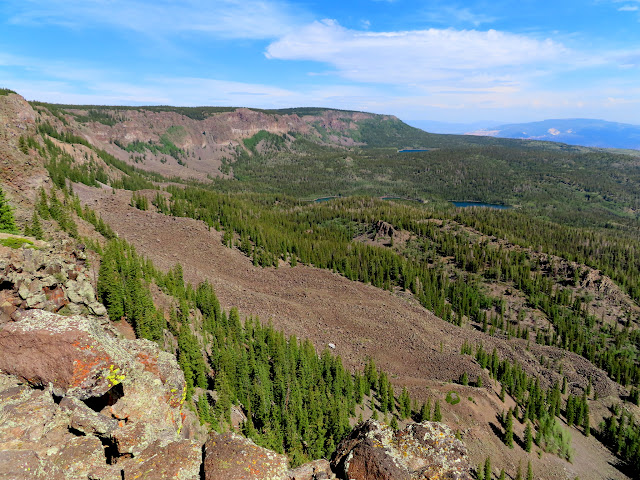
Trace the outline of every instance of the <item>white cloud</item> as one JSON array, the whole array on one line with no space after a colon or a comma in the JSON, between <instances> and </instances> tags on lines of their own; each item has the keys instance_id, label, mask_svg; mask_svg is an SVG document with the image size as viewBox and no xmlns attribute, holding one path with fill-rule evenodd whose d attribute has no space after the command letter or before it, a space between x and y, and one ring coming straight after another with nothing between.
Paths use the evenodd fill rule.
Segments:
<instances>
[{"instance_id":1,"label":"white cloud","mask_svg":"<svg viewBox=\"0 0 640 480\"><path fill-rule=\"evenodd\" d=\"M280 0L156 0L152 2L141 0L7 0L9 16L9 21L15 24L53 24L73 28L89 28L100 25L125 29L157 37L168 34L196 32L227 38L271 39L290 31L297 23L301 15L298 9Z\"/></svg>"},{"instance_id":2,"label":"white cloud","mask_svg":"<svg viewBox=\"0 0 640 480\"><path fill-rule=\"evenodd\" d=\"M536 65L547 66L561 61L570 52L563 45L549 40L539 40L521 35L491 30L486 31L443 29L432 29L415 31L381 32L357 31L341 27L334 19L314 22L295 32L286 35L269 45L266 54L268 58L292 60L308 60L326 63L333 66L341 76L354 81L406 85L436 82L453 82L453 85L475 85L480 81L484 86L502 83L505 77L521 77L525 69Z\"/></svg>"},{"instance_id":3,"label":"white cloud","mask_svg":"<svg viewBox=\"0 0 640 480\"><path fill-rule=\"evenodd\" d=\"M496 21L496 18L480 13L473 12L468 8L461 8L450 6L444 6L446 7L441 7L436 10L429 11L425 14L425 18L430 22L450 25L453 23L458 23L469 24L477 27L486 23L492 23Z\"/></svg>"}]
</instances>

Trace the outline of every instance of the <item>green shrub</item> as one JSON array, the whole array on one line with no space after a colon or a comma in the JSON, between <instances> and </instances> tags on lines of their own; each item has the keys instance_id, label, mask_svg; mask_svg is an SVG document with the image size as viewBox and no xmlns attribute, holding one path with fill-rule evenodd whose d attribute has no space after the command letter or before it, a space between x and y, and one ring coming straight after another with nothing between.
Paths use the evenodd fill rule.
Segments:
<instances>
[{"instance_id":1,"label":"green shrub","mask_svg":"<svg viewBox=\"0 0 640 480\"><path fill-rule=\"evenodd\" d=\"M445 401L451 405L455 405L459 403L460 402L460 398L457 392L453 391L449 391L447 394Z\"/></svg>"},{"instance_id":2,"label":"green shrub","mask_svg":"<svg viewBox=\"0 0 640 480\"><path fill-rule=\"evenodd\" d=\"M32 247L33 241L23 238L10 237L0 240L0 244L6 247L17 249L21 247L26 244Z\"/></svg>"}]
</instances>

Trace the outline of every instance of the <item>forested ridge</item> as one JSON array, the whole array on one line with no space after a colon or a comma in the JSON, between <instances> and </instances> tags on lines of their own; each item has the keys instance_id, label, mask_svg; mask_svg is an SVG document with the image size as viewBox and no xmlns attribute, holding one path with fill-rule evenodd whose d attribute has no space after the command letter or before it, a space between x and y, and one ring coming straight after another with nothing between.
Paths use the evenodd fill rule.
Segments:
<instances>
[{"instance_id":1,"label":"forested ridge","mask_svg":"<svg viewBox=\"0 0 640 480\"><path fill-rule=\"evenodd\" d=\"M507 339L519 338L580 354L629 391L600 426L589 421L589 403L596 400L592 391L570 392L559 382L546 389L516 363L484 351L482 344L466 345L461 353L472 356L516 403L500 418L504 444L512 447L514 419L526 425L525 448L530 440L543 450L571 460L570 439L559 421L578 426L583 435L594 435L619 455L636 474L640 460L637 421L625 406L639 403L637 386L640 381L640 244L638 226L640 169L630 156L566 147L548 148L540 144L479 141L463 144L464 139L422 135L378 120L361 124L353 139L368 142L368 147L347 150L319 144L297 134L278 135L263 133L247 138L228 165L235 177L204 184L164 178L116 158L65 128L59 130L44 120L37 123L38 135L21 138L21 149L41 156L56 188L40 192L27 232L42 237L41 220L53 220L72 237L82 239L74 218L86 219L101 235L101 240L81 239L102 256L97 292L113 319L127 319L139 336L163 344L166 329L177 339L177 356L201 420L218 429L229 428L231 405L239 405L247 418L241 430L262 445L289 454L294 464L328 455L366 405L395 425L406 418L432 419L431 405L416 406L405 391L397 397L388 376L370 361L364 372L349 372L329 350L318 355L309 341L289 337L233 309L223 311L210 284L185 285L180 266L161 272L117 236L92 209L81 205L69 182L132 190L131 206L174 216L193 218L223 232L223 244L242 251L257 266L288 269L300 263L336 272L351 280L414 296L421 304L451 324ZM610 278L622 292L615 311L600 312L610 299L598 298L586 285L601 274ZM516 204L519 208L504 210L452 208L447 198ZM114 122L119 118L105 108L92 107L81 121ZM394 137L411 146L434 148L426 153L399 153L387 143ZM164 311L155 307L150 290L157 287L171 299L172 307ZM167 148L167 155L184 155L174 144L128 146L132 151ZM71 143L87 148L82 163L60 146ZM314 203L306 200L321 195L342 195L328 202ZM381 195L408 197L421 202L380 200ZM212 115L217 112L202 110L196 117ZM205 393L215 389L216 398Z\"/></svg>"},{"instance_id":2,"label":"forested ridge","mask_svg":"<svg viewBox=\"0 0 640 480\"><path fill-rule=\"evenodd\" d=\"M531 332L538 343L557 346L580 354L607 371L613 379L625 385L634 384L640 380L640 367L637 360L638 343L637 314L629 310L618 326L605 323L587 310L585 298L568 287L578 283L581 274L577 267L555 274L553 261L524 251L505 248L481 238L474 238L460 227L459 221L471 215L456 209L433 210L368 199L337 199L328 204L305 205L283 197L267 197L258 195L232 196L194 189L170 188L172 200L169 206L161 195L155 197L158 210L178 216L190 216L225 231L224 241L229 247L235 243L260 266L276 266L281 259L294 265L298 262L334 270L350 278L390 290L396 287L410 291L428 308L441 317L459 325L466 321L482 324L485 331L488 324L514 336L529 336L529 329L520 326L523 317L505 319L502 300L487 294L483 283L504 282L522 292L530 305L545 313L550 326ZM572 260L588 257L591 265L613 273L613 279L625 279L621 284L637 302L639 263L634 255L638 247L638 240L613 238L603 248L585 238L575 242L575 229L569 228L563 230L557 223L537 230L547 241L542 244L549 253ZM380 219L415 236L403 249L364 244L352 240ZM481 216L506 217L501 224L514 238L528 219L518 212L477 213ZM451 228L439 226L438 222L456 221ZM591 246L589 254L583 251Z\"/></svg>"}]
</instances>

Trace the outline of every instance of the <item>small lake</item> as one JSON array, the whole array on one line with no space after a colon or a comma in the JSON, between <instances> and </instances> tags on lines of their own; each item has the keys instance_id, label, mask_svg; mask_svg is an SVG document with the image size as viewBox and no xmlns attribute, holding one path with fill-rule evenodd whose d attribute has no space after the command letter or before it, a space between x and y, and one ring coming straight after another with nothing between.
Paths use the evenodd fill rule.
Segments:
<instances>
[{"instance_id":1,"label":"small lake","mask_svg":"<svg viewBox=\"0 0 640 480\"><path fill-rule=\"evenodd\" d=\"M403 150L398 150L398 153L405 153L422 152L426 152L430 150L428 149L401 149Z\"/></svg>"},{"instance_id":2,"label":"small lake","mask_svg":"<svg viewBox=\"0 0 640 480\"><path fill-rule=\"evenodd\" d=\"M332 200L336 198L340 198L337 196L332 196L328 197L323 197L313 200L313 202L317 203L326 202Z\"/></svg>"},{"instance_id":3,"label":"small lake","mask_svg":"<svg viewBox=\"0 0 640 480\"><path fill-rule=\"evenodd\" d=\"M452 204L457 207L480 207L496 209L504 210L513 208L509 205L495 204L480 202L475 202L455 201L451 201Z\"/></svg>"}]
</instances>

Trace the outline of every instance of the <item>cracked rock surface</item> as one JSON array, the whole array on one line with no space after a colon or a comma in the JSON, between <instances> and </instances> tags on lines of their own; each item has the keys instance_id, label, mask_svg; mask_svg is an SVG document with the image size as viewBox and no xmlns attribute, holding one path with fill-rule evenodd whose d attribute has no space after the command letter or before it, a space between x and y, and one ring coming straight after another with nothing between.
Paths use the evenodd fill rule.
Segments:
<instances>
[{"instance_id":1,"label":"cracked rock surface","mask_svg":"<svg viewBox=\"0 0 640 480\"><path fill-rule=\"evenodd\" d=\"M461 441L456 439L450 428L443 424L435 422L426 422L408 425L403 430L395 431L388 426L373 420L369 420L355 428L349 436L340 443L331 460L331 466L339 478L354 480L417 480L422 479L471 480L470 471L466 449Z\"/></svg>"},{"instance_id":2,"label":"cracked rock surface","mask_svg":"<svg viewBox=\"0 0 640 480\"><path fill-rule=\"evenodd\" d=\"M42 310L19 311L15 321L0 325L0 479L86 479L173 478L188 480L200 478L201 442L197 441L192 413L183 408L185 380L174 356L161 350L149 341L119 339L103 329L95 319L79 316L66 317Z\"/></svg>"}]
</instances>

